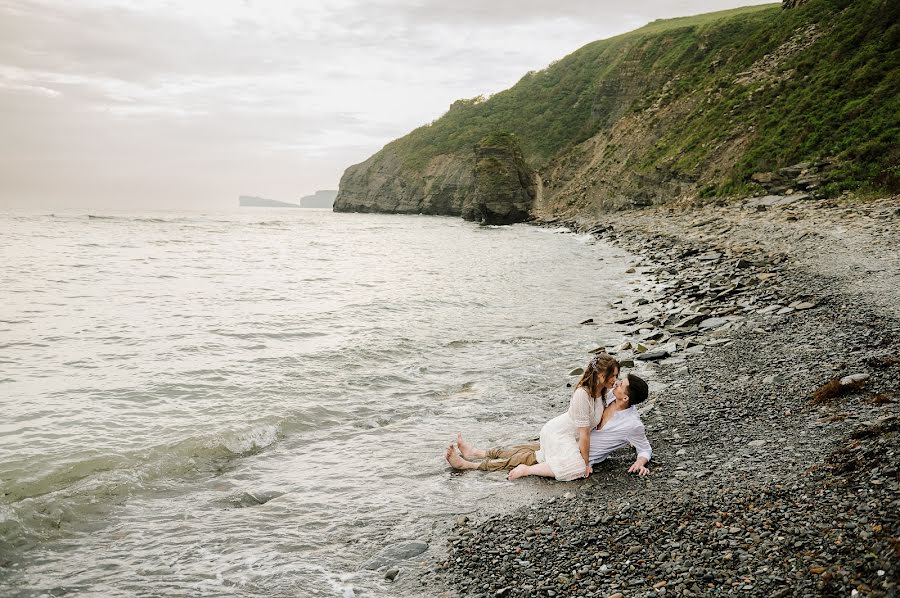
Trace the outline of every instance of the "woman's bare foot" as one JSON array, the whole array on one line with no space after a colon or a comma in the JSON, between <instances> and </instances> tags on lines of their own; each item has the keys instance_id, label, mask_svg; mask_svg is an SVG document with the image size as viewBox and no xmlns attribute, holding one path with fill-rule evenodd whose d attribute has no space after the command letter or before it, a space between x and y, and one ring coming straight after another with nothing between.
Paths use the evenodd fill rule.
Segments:
<instances>
[{"instance_id":1,"label":"woman's bare foot","mask_svg":"<svg viewBox=\"0 0 900 598\"><path fill-rule=\"evenodd\" d=\"M455 469L461 470L470 469L477 469L478 465L462 458L457 451L455 444L451 443L447 448L446 454L446 458L449 464Z\"/></svg>"},{"instance_id":2,"label":"woman's bare foot","mask_svg":"<svg viewBox=\"0 0 900 598\"><path fill-rule=\"evenodd\" d=\"M460 432L457 435L457 445L463 457L468 460L481 459L485 458L484 450L483 452L470 445L464 441Z\"/></svg>"},{"instance_id":3,"label":"woman's bare foot","mask_svg":"<svg viewBox=\"0 0 900 598\"><path fill-rule=\"evenodd\" d=\"M508 476L508 480L513 480L529 475L529 466L521 464L511 470Z\"/></svg>"}]
</instances>

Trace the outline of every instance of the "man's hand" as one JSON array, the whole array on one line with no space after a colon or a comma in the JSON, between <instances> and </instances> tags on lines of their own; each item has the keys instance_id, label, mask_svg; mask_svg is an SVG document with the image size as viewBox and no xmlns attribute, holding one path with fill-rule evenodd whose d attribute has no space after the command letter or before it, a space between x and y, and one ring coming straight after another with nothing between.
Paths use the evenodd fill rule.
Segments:
<instances>
[{"instance_id":1,"label":"man's hand","mask_svg":"<svg viewBox=\"0 0 900 598\"><path fill-rule=\"evenodd\" d=\"M636 473L640 476L645 476L650 474L650 469L646 468L643 461L639 460L632 464L628 470L629 473Z\"/></svg>"},{"instance_id":2,"label":"man's hand","mask_svg":"<svg viewBox=\"0 0 900 598\"><path fill-rule=\"evenodd\" d=\"M589 477L592 473L592 466L589 464L587 464L585 470L583 477L585 478Z\"/></svg>"}]
</instances>

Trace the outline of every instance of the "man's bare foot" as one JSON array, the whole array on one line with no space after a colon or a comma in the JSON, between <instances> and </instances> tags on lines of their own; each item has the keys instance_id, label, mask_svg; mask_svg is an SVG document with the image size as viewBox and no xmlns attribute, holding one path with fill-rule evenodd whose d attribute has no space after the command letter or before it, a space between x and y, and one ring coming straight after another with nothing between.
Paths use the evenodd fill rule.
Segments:
<instances>
[{"instance_id":1,"label":"man's bare foot","mask_svg":"<svg viewBox=\"0 0 900 598\"><path fill-rule=\"evenodd\" d=\"M459 448L461 455L466 459L470 460L479 458L483 458L483 455L478 455L476 450L470 445L464 441L460 432L457 435L457 444Z\"/></svg>"},{"instance_id":2,"label":"man's bare foot","mask_svg":"<svg viewBox=\"0 0 900 598\"><path fill-rule=\"evenodd\" d=\"M451 443L447 448L446 454L446 458L449 464L455 469L463 470L468 469L477 469L477 464L468 461L462 458L457 451L455 444Z\"/></svg>"},{"instance_id":3,"label":"man's bare foot","mask_svg":"<svg viewBox=\"0 0 900 598\"><path fill-rule=\"evenodd\" d=\"M508 480L514 480L528 475L528 465L520 464L511 470L508 476Z\"/></svg>"}]
</instances>

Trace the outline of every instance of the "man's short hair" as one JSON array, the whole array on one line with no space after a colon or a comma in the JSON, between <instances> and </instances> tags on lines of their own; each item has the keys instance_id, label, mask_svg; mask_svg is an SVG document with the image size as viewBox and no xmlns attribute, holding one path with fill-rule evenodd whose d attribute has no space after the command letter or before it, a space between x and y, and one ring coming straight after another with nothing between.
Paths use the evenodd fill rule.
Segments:
<instances>
[{"instance_id":1,"label":"man's short hair","mask_svg":"<svg viewBox=\"0 0 900 598\"><path fill-rule=\"evenodd\" d=\"M641 378L633 374L628 374L627 378L629 382L627 390L629 401L629 406L637 405L645 401L648 397L649 391L648 384Z\"/></svg>"}]
</instances>

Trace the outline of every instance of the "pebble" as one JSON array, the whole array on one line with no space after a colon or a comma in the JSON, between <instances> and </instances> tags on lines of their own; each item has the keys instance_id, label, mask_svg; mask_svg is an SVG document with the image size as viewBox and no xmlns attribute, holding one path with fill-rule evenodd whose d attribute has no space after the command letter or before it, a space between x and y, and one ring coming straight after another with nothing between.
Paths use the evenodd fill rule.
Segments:
<instances>
[{"instance_id":1,"label":"pebble","mask_svg":"<svg viewBox=\"0 0 900 598\"><path fill-rule=\"evenodd\" d=\"M863 373L857 373L840 378L840 385L845 386L859 383L864 382L870 378L869 374Z\"/></svg>"},{"instance_id":2,"label":"pebble","mask_svg":"<svg viewBox=\"0 0 900 598\"><path fill-rule=\"evenodd\" d=\"M670 354L668 350L662 349L655 349L636 355L635 359L642 361L650 361L659 360L668 357Z\"/></svg>"},{"instance_id":3,"label":"pebble","mask_svg":"<svg viewBox=\"0 0 900 598\"><path fill-rule=\"evenodd\" d=\"M714 317L701 321L699 325L701 329L717 328L729 322L726 318Z\"/></svg>"}]
</instances>

